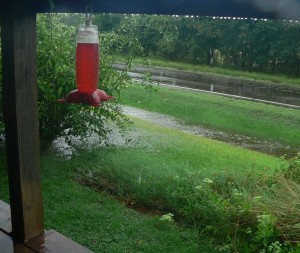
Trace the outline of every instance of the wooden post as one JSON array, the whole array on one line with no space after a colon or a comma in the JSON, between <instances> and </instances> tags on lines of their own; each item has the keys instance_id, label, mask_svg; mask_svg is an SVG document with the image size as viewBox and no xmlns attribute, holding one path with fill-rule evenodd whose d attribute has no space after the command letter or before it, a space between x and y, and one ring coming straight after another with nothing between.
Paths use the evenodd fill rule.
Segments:
<instances>
[{"instance_id":1,"label":"wooden post","mask_svg":"<svg viewBox=\"0 0 300 253\"><path fill-rule=\"evenodd\" d=\"M5 10L1 10L1 28L2 50L3 82L3 110L5 127L8 168L10 198L12 225L12 237L23 243L44 233L42 200L41 189L40 166L39 140L37 98L36 57L36 13L29 8L27 4L12 0L7 5Z\"/></svg>"}]
</instances>

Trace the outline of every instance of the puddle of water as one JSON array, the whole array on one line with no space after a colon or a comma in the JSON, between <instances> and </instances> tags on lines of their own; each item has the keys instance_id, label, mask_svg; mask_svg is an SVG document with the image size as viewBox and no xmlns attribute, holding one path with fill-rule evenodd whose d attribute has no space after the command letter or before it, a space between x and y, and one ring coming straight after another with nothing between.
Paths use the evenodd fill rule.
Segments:
<instances>
[{"instance_id":1,"label":"puddle of water","mask_svg":"<svg viewBox=\"0 0 300 253\"><path fill-rule=\"evenodd\" d=\"M148 143L144 142L142 136L146 133L134 131L129 131L125 133L121 132L113 123L108 123L109 127L111 130L111 134L108 134L107 139L105 141L96 134L92 134L92 135L82 140L78 137L72 136L71 141L72 145L69 145L64 137L60 137L54 140L52 143L51 149L55 152L60 155L65 159L71 159L76 153L76 147L83 147L89 150L98 147L116 146L117 147L141 147L149 149L153 148Z\"/></svg>"},{"instance_id":2,"label":"puddle of water","mask_svg":"<svg viewBox=\"0 0 300 253\"><path fill-rule=\"evenodd\" d=\"M200 126L193 126L187 125L179 121L175 118L171 116L155 113L132 107L128 106L123 106L123 110L126 115L135 117L140 118L159 125L177 129L189 133L213 139L218 140L229 143L234 145L268 154L279 157L285 155L288 157L294 157L299 151L298 149L275 142L261 141L257 139L242 135L232 134L205 128Z\"/></svg>"}]
</instances>

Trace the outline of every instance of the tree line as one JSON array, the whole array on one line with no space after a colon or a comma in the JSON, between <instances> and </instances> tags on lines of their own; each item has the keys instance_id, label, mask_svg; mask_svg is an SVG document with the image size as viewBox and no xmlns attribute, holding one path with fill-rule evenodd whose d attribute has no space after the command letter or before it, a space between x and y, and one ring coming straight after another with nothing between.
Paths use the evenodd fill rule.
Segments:
<instances>
[{"instance_id":1,"label":"tree line","mask_svg":"<svg viewBox=\"0 0 300 253\"><path fill-rule=\"evenodd\" d=\"M253 71L274 74L279 74L291 76L300 76L300 22L295 21L250 19L236 18L169 16L145 15L96 15L95 21L100 26L100 30L104 33L109 32L127 23L126 33L128 37L137 39L142 47L144 55L154 57L158 57L166 60L198 64L202 64L213 65L247 71Z\"/></svg>"}]
</instances>

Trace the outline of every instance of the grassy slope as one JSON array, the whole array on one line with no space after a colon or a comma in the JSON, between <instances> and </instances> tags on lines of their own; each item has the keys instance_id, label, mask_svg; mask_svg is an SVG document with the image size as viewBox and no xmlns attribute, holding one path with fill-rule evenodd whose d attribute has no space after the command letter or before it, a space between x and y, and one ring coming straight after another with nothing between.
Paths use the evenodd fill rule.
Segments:
<instances>
[{"instance_id":1,"label":"grassy slope","mask_svg":"<svg viewBox=\"0 0 300 253\"><path fill-rule=\"evenodd\" d=\"M86 153L78 158L81 164L77 167L88 180L94 181L95 178L104 176L118 185L116 190L118 194L126 196L128 194L144 201L151 201L155 199L164 199L173 193L178 187L176 179L186 181L188 184L183 187L193 188L196 186L203 184L203 179L207 177L223 177L234 176L234 181L244 181L256 176L267 175L281 168L284 163L280 160L276 158L256 152L232 146L228 144L189 134L163 127L156 126L141 120L135 119L135 128L132 130L136 133L142 132L141 141L137 147L133 148L101 148L90 153Z\"/></svg>"},{"instance_id":2,"label":"grassy slope","mask_svg":"<svg viewBox=\"0 0 300 253\"><path fill-rule=\"evenodd\" d=\"M199 173L202 177L201 178L225 171L230 173L242 175L249 172L253 174L270 173L281 168L283 164L281 160L264 154L233 146L229 144L190 134L164 127L157 126L142 120L133 118L135 125L133 131L136 133L141 133L141 142L136 148L101 148L79 158L85 160L87 165L82 167L91 171L98 170L103 172L122 181L131 180L136 182L139 175L145 175L145 177L156 177L163 179L175 176L191 173ZM124 178L124 174L128 175Z\"/></svg>"},{"instance_id":3,"label":"grassy slope","mask_svg":"<svg viewBox=\"0 0 300 253\"><path fill-rule=\"evenodd\" d=\"M176 62L172 62L160 59L155 59L151 58L149 62L150 62L151 66L167 67L168 68L177 69L195 72L202 72L207 73L224 75L233 76L240 78L246 79L250 79L269 82L279 83L284 85L291 86L300 87L300 78L292 78L284 76L279 75L275 75L260 73L250 72L218 67L213 67L205 65L198 65ZM136 65L145 63L145 60L141 58L138 58L134 61Z\"/></svg>"},{"instance_id":4,"label":"grassy slope","mask_svg":"<svg viewBox=\"0 0 300 253\"><path fill-rule=\"evenodd\" d=\"M75 159L81 162L77 167L86 183L103 190L112 190L107 181L112 182L114 194L134 202L150 206L161 207L167 212L175 213L175 218L198 228L211 227L218 230L217 234L206 241L212 240L218 244L225 243L231 230L235 227L234 220L238 208L248 207L248 202L235 206L236 198L235 191L241 192L251 199L260 194L258 185L263 184L264 178L281 168L284 163L280 160L270 156L236 147L223 143L185 133L172 129L156 126L141 120L134 119L135 123L134 134L142 133L141 143L133 148L100 148L89 153L85 153ZM206 178L212 179L213 184L205 184ZM252 221L248 226L253 226Z\"/></svg>"},{"instance_id":5,"label":"grassy slope","mask_svg":"<svg viewBox=\"0 0 300 253\"><path fill-rule=\"evenodd\" d=\"M300 147L300 115L299 110L282 108L264 104L238 100L206 94L187 91L182 91L160 87L158 93L147 94L143 87L135 85L123 91L121 97L121 102L128 105L173 116L189 124L200 125L215 129L259 138L263 140L276 141L296 147Z\"/></svg>"},{"instance_id":6,"label":"grassy slope","mask_svg":"<svg viewBox=\"0 0 300 253\"><path fill-rule=\"evenodd\" d=\"M200 249L198 244L197 234L191 230L186 228L179 228L172 224L166 224L160 221L158 217L143 215L125 207L118 202L106 196L100 194L91 189L80 185L74 180L75 176L74 169L77 165L70 161L63 161L52 155L43 155L42 160L43 192L45 215L45 221L46 229L55 229L69 237L93 250L97 253L142 252L187 252L214 252L207 245ZM0 199L8 201L7 179L5 169L4 157L1 155L0 178Z\"/></svg>"}]
</instances>

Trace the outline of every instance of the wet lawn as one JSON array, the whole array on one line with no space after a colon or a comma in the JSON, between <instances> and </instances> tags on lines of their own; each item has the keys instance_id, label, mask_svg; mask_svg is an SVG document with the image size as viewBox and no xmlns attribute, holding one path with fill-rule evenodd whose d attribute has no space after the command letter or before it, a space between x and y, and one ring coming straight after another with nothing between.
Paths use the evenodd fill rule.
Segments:
<instances>
[{"instance_id":1,"label":"wet lawn","mask_svg":"<svg viewBox=\"0 0 300 253\"><path fill-rule=\"evenodd\" d=\"M123 91L120 99L121 103L150 111L157 112L173 116L190 125L197 125L223 131L233 134L239 134L265 141L277 142L297 148L300 148L300 115L299 110L278 107L255 102L237 100L213 95L173 89L163 87L159 87L158 92L154 92L150 93L141 86L135 85Z\"/></svg>"},{"instance_id":2,"label":"wet lawn","mask_svg":"<svg viewBox=\"0 0 300 253\"><path fill-rule=\"evenodd\" d=\"M42 172L46 229L53 228L96 252L179 252L201 252L206 253L229 252L230 247L239 248L240 252L257 252L264 247L260 240L256 217L269 211L263 199L276 201L269 192L275 183L272 175L289 165L285 161L266 155L236 147L176 130L151 124L141 120L133 119L135 124L131 130L134 134L132 140L126 145L96 148L91 150L82 150L69 161L49 153L42 155ZM7 201L7 180L5 170L4 156L2 154L0 170L0 198ZM287 197L288 192L284 191L285 206L289 207L289 216L293 218L293 205L299 203L295 193ZM248 240L244 233L249 228L253 233L253 238ZM164 214L173 214L165 220L161 220ZM247 228L241 225L240 221L247 222ZM272 235L272 240L277 238L277 234ZM282 206L276 202L276 207ZM298 222L297 217L293 222Z\"/></svg>"},{"instance_id":3,"label":"wet lawn","mask_svg":"<svg viewBox=\"0 0 300 253\"><path fill-rule=\"evenodd\" d=\"M98 192L91 188L80 185L77 181L78 174L77 167L90 166L90 164L85 164L85 160L76 159L76 162L63 160L59 157L49 153L42 156L43 201L44 201L45 223L46 229L54 229L60 232L97 253L144 252L163 252L167 253L172 252L188 253L207 252L214 252L213 248L207 244L201 245L201 240L195 230L189 228L176 226L176 224L169 222L160 221L161 215L147 215L128 208L119 201L105 194ZM8 203L8 190L5 158L1 151L0 162L0 199L4 200Z\"/></svg>"}]
</instances>

